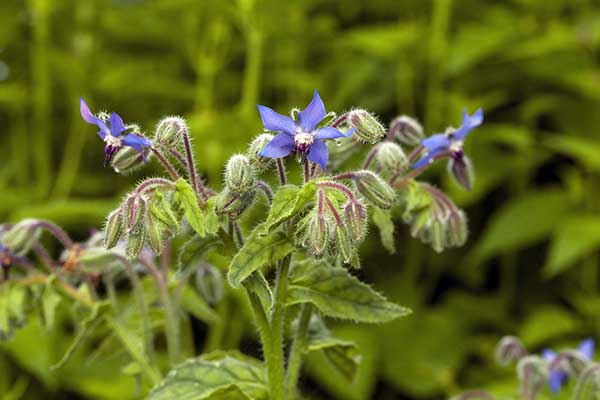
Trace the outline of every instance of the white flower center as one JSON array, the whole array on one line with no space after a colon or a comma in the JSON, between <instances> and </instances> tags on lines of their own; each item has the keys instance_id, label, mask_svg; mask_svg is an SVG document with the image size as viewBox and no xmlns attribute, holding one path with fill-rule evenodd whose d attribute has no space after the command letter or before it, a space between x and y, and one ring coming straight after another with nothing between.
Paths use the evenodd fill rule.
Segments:
<instances>
[{"instance_id":1,"label":"white flower center","mask_svg":"<svg viewBox=\"0 0 600 400\"><path fill-rule=\"evenodd\" d=\"M121 138L119 137L115 137L109 134L107 134L104 139L104 141L106 144L107 145L115 147L121 147L122 143L121 142Z\"/></svg>"},{"instance_id":2,"label":"white flower center","mask_svg":"<svg viewBox=\"0 0 600 400\"><path fill-rule=\"evenodd\" d=\"M295 142L296 146L304 145L304 146L313 144L314 140L314 136L312 134L299 131L294 137Z\"/></svg>"},{"instance_id":3,"label":"white flower center","mask_svg":"<svg viewBox=\"0 0 600 400\"><path fill-rule=\"evenodd\" d=\"M450 145L448 149L452 152L457 152L462 151L463 147L463 141L459 140L452 140Z\"/></svg>"}]
</instances>

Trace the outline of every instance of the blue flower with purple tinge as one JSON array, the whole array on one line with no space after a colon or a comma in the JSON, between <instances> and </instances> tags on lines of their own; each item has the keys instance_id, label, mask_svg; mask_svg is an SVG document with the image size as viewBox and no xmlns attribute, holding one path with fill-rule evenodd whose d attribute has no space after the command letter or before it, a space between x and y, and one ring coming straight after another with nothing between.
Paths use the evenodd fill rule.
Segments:
<instances>
[{"instance_id":1,"label":"blue flower with purple tinge","mask_svg":"<svg viewBox=\"0 0 600 400\"><path fill-rule=\"evenodd\" d=\"M316 90L312 100L303 111L298 113L298 121L278 113L268 107L260 105L257 106L265 129L270 131L279 132L265 147L259 154L264 157L273 158L282 158L293 152L299 154L302 160L306 159L319 165L324 171L328 160L328 149L325 140L352 136L354 129L344 133L335 128L328 126L317 128L318 124L324 119L327 114L323 102Z\"/></svg>"},{"instance_id":2,"label":"blue flower with purple tinge","mask_svg":"<svg viewBox=\"0 0 600 400\"><path fill-rule=\"evenodd\" d=\"M433 135L423 140L421 144L427 151L426 155L413 165L413 170L427 165L434 157L447 153L447 155L460 162L464 156L463 147L464 140L471 130L481 125L483 121L483 111L480 107L473 115L468 115L466 108L463 112L463 118L462 125L457 129L447 133Z\"/></svg>"},{"instance_id":3,"label":"blue flower with purple tinge","mask_svg":"<svg viewBox=\"0 0 600 400\"><path fill-rule=\"evenodd\" d=\"M556 394L566 382L568 377L567 373L563 369L557 368L553 368L549 373L548 383L552 392ZM581 342L578 347L578 350L585 360L591 361L594 353L595 343L593 339L586 339ZM544 349L541 356L550 363L557 357L556 353L550 349Z\"/></svg>"},{"instance_id":4,"label":"blue flower with purple tinge","mask_svg":"<svg viewBox=\"0 0 600 400\"><path fill-rule=\"evenodd\" d=\"M130 133L124 125L122 118L116 113L112 113L109 120L109 125L104 121L92 113L84 100L80 98L80 112L82 117L88 123L96 125L99 129L98 134L105 143L105 166L109 163L111 159L124 145L132 148L139 152L144 161L146 160L143 149L152 145L148 139L136 133Z\"/></svg>"}]
</instances>

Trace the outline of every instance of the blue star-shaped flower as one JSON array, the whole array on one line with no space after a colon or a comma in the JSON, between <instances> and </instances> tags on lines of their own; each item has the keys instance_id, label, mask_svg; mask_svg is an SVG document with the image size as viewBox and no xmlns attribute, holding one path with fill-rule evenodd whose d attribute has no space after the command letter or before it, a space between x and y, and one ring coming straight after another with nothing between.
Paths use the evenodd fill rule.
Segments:
<instances>
[{"instance_id":1,"label":"blue star-shaped flower","mask_svg":"<svg viewBox=\"0 0 600 400\"><path fill-rule=\"evenodd\" d=\"M324 171L328 160L328 149L324 140L351 136L354 130L343 133L335 128L326 126L317 129L317 125L326 117L326 111L324 105L317 91L315 91L313 99L304 110L298 114L298 121L278 113L268 107L260 105L257 106L265 129L270 131L279 132L265 147L259 154L264 157L273 158L282 158L295 151L304 159L305 156L309 161L319 164Z\"/></svg>"},{"instance_id":2,"label":"blue star-shaped flower","mask_svg":"<svg viewBox=\"0 0 600 400\"><path fill-rule=\"evenodd\" d=\"M426 148L427 154L412 166L416 169L426 165L436 156L447 151L451 157L457 160L463 159L463 144L464 140L470 131L483 123L483 111L480 107L471 117L464 109L462 125L456 130L449 133L439 134L432 135L421 142L421 145Z\"/></svg>"},{"instance_id":3,"label":"blue star-shaped flower","mask_svg":"<svg viewBox=\"0 0 600 400\"><path fill-rule=\"evenodd\" d=\"M548 381L551 391L556 394L566 382L568 377L567 373L563 370L559 368L556 368L550 371ZM578 347L578 350L586 360L591 361L594 353L595 343L593 339L586 339L581 342ZM542 357L549 362L552 362L556 357L556 353L550 349L545 349L542 353Z\"/></svg>"},{"instance_id":4,"label":"blue star-shaped flower","mask_svg":"<svg viewBox=\"0 0 600 400\"><path fill-rule=\"evenodd\" d=\"M80 102L80 112L83 119L88 123L96 125L99 129L98 134L105 143L105 167L111 159L124 145L132 148L139 152L143 159L146 160L143 149L152 145L149 139L135 133L128 133L124 125L122 118L116 113L111 114L109 122L110 126L91 112L85 101L81 97Z\"/></svg>"}]
</instances>

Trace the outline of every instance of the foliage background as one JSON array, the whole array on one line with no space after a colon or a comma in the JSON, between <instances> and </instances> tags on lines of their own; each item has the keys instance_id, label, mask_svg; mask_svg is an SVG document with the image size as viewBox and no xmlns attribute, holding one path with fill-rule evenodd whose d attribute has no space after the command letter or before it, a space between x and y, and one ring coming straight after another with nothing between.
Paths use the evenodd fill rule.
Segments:
<instances>
[{"instance_id":1,"label":"foliage background","mask_svg":"<svg viewBox=\"0 0 600 400\"><path fill-rule=\"evenodd\" d=\"M310 358L302 384L308 397L349 399L442 398L468 388L489 388L499 394L515 394L514 371L495 367L492 348L503 334L519 334L533 352L547 346L565 346L600 332L598 277L600 237L600 143L597 128L600 117L600 3L592 0L235 0L2 0L0 8L0 216L8 222L31 216L52 219L80 238L98 225L136 179L151 172L119 179L102 165L101 143L79 116L78 99L83 95L94 110L104 107L150 130L163 114L182 114L190 120L200 167L209 181L219 185L221 166L230 155L242 149L261 128L255 104L268 104L281 111L306 104L317 87L330 110L342 111L354 106L373 110L386 121L401 113L416 116L431 134L458 123L461 109L485 108L486 124L468 139L467 150L476 166L475 190L465 193L448 180L442 165L430 177L451 194L470 216L471 236L466 247L437 255L397 227L397 255L387 255L374 240L363 245L364 269L359 273L391 299L414 308L413 316L375 328L340 324L335 331L360 343L363 359L358 380L349 386L318 357ZM130 398L132 386L118 375L118 360L100 360L80 354L60 371L49 370L74 333L68 326L51 334L41 332L34 319L11 341L0 345L0 397L10 399ZM242 322L243 336L230 344L258 352L251 327ZM203 325L198 323L196 341L202 341Z\"/></svg>"}]
</instances>

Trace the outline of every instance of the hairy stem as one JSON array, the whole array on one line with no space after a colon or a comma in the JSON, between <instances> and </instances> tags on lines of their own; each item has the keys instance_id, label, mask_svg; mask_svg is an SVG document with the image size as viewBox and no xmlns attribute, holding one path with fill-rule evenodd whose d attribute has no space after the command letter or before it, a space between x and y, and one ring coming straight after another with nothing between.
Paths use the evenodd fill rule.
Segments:
<instances>
[{"instance_id":1,"label":"hairy stem","mask_svg":"<svg viewBox=\"0 0 600 400\"><path fill-rule=\"evenodd\" d=\"M287 183L285 171L285 167L281 158L277 158L279 159L276 159L276 163L278 172L279 181L281 186L285 185Z\"/></svg>"},{"instance_id":2,"label":"hairy stem","mask_svg":"<svg viewBox=\"0 0 600 400\"><path fill-rule=\"evenodd\" d=\"M303 304L300 312L298 325L291 348L286 378L286 384L288 392L288 398L294 398L297 388L297 384L299 377L303 358L306 348L308 336L308 330L313 307L309 304Z\"/></svg>"},{"instance_id":3,"label":"hairy stem","mask_svg":"<svg viewBox=\"0 0 600 400\"><path fill-rule=\"evenodd\" d=\"M158 150L153 147L150 147L152 151L163 165L167 172L168 172L172 179L177 180L179 179L179 175L169 160Z\"/></svg>"}]
</instances>

